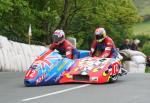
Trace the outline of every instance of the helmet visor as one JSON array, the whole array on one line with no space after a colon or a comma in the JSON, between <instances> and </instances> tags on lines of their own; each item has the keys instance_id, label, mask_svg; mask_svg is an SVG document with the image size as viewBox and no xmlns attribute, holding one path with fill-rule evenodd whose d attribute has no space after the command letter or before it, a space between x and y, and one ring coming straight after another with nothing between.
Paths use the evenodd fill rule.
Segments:
<instances>
[{"instance_id":1,"label":"helmet visor","mask_svg":"<svg viewBox=\"0 0 150 103\"><path fill-rule=\"evenodd\" d=\"M62 37L58 37L57 35L53 34L52 38L54 43L57 43L62 40Z\"/></svg>"},{"instance_id":2,"label":"helmet visor","mask_svg":"<svg viewBox=\"0 0 150 103\"><path fill-rule=\"evenodd\" d=\"M103 35L96 35L96 40L103 39L104 38Z\"/></svg>"}]
</instances>

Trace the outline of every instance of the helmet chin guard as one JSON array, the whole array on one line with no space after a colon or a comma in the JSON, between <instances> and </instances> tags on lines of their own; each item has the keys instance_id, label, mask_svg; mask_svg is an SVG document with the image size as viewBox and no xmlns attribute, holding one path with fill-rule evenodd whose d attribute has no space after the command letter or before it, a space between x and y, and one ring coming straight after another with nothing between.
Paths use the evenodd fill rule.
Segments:
<instances>
[{"instance_id":1,"label":"helmet chin guard","mask_svg":"<svg viewBox=\"0 0 150 103\"><path fill-rule=\"evenodd\" d=\"M97 42L101 42L105 39L103 37L102 39L96 40Z\"/></svg>"},{"instance_id":2,"label":"helmet chin guard","mask_svg":"<svg viewBox=\"0 0 150 103\"><path fill-rule=\"evenodd\" d=\"M96 41L98 42L102 42L106 36L106 33L104 28L97 28L95 31Z\"/></svg>"}]
</instances>

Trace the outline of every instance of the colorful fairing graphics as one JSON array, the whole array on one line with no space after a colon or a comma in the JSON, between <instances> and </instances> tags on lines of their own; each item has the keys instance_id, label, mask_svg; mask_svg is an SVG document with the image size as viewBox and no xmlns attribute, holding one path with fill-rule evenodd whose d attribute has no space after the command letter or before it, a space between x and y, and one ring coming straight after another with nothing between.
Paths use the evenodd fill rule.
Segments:
<instances>
[{"instance_id":1,"label":"colorful fairing graphics","mask_svg":"<svg viewBox=\"0 0 150 103\"><path fill-rule=\"evenodd\" d=\"M111 58L100 58L102 59L95 57L86 57L74 60L69 59L67 58L63 58L59 53L54 51L48 50L38 57L32 64L27 72L26 71L24 82L25 86L40 86L57 84L66 83L78 82L87 83L105 83L109 82L116 81L118 77L120 69L120 64L121 62Z\"/></svg>"}]
</instances>

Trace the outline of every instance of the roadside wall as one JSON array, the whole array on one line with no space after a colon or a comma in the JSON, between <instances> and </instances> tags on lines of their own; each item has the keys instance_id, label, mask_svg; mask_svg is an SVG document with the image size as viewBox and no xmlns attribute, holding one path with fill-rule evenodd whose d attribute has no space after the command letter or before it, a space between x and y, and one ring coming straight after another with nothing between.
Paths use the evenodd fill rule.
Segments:
<instances>
[{"instance_id":1,"label":"roadside wall","mask_svg":"<svg viewBox=\"0 0 150 103\"><path fill-rule=\"evenodd\" d=\"M47 48L43 46L34 45L30 45L22 43L20 43L8 40L6 37L2 36L0 36L0 71L23 71L27 70L36 57L46 50Z\"/></svg>"},{"instance_id":2,"label":"roadside wall","mask_svg":"<svg viewBox=\"0 0 150 103\"><path fill-rule=\"evenodd\" d=\"M2 36L0 36L0 71L22 71L20 72L27 70L32 63L38 55L39 55L47 49L46 47L37 45L32 45L21 43L16 42L8 40L6 37ZM124 53L123 54L131 59L130 61L125 61L124 64L129 72L134 73L143 73L145 72L146 56L142 53L138 51L126 50L124 50L120 52ZM76 40L74 38L70 38L67 40L70 40L76 48Z\"/></svg>"},{"instance_id":3,"label":"roadside wall","mask_svg":"<svg viewBox=\"0 0 150 103\"><path fill-rule=\"evenodd\" d=\"M146 63L146 55L143 53L139 51L129 50L123 50L119 52L123 54L124 54L125 57L131 59L126 61L125 60L124 65L128 71L128 72L133 73L145 73Z\"/></svg>"}]
</instances>

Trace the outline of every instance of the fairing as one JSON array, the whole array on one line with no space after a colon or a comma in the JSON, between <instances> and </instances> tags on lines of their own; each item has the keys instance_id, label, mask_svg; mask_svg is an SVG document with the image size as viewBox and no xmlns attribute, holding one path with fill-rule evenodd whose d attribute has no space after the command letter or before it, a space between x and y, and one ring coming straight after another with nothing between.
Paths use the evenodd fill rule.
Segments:
<instances>
[{"instance_id":1,"label":"fairing","mask_svg":"<svg viewBox=\"0 0 150 103\"><path fill-rule=\"evenodd\" d=\"M67 58L63 58L59 53L54 51L48 50L40 55L32 64L27 72L26 71L24 82L25 86L38 86L49 85L65 83L77 82L88 83L104 83L108 82L112 75L118 75L120 67L120 61L110 58L100 58L102 59L95 57L86 57L74 60L69 59ZM84 56L84 53L80 53L83 54Z\"/></svg>"}]
</instances>

